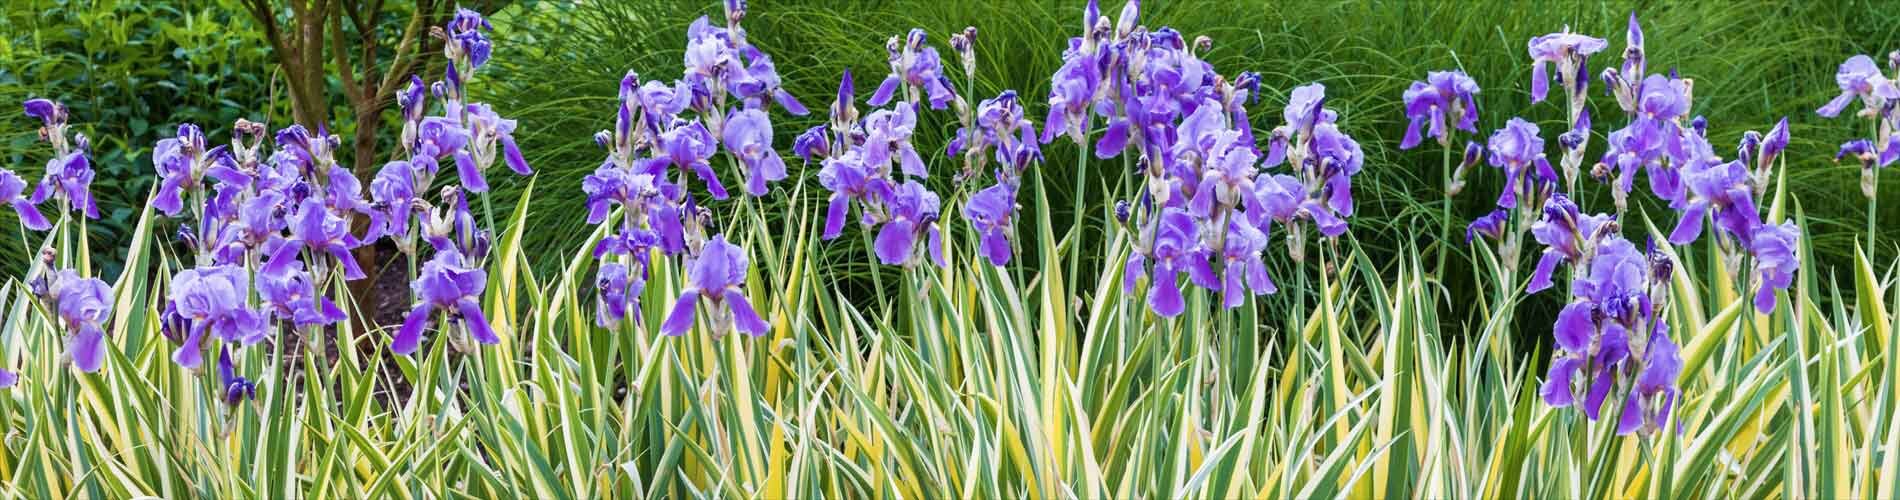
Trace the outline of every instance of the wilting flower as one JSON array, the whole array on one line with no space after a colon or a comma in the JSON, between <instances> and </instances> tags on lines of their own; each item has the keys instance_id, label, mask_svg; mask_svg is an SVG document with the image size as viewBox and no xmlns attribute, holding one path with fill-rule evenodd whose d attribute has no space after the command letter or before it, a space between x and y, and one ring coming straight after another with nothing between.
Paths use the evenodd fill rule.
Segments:
<instances>
[{"instance_id":1,"label":"wilting flower","mask_svg":"<svg viewBox=\"0 0 1900 500\"><path fill-rule=\"evenodd\" d=\"M52 305L66 333L64 358L71 360L81 371L89 373L95 372L102 366L104 357L104 331L103 324L109 316L113 301L110 286L96 278L81 278L73 269L59 270L53 278L49 290Z\"/></svg>"},{"instance_id":2,"label":"wilting flower","mask_svg":"<svg viewBox=\"0 0 1900 500\"><path fill-rule=\"evenodd\" d=\"M67 116L67 109L62 105L46 98L37 98L24 101L23 106L25 115L31 118L41 119L44 127L53 128L66 122Z\"/></svg>"},{"instance_id":3,"label":"wilting flower","mask_svg":"<svg viewBox=\"0 0 1900 500\"><path fill-rule=\"evenodd\" d=\"M345 314L330 298L324 297L303 268L301 262L294 261L280 269L263 271L258 274L256 280L256 290L263 302L278 319L291 322L296 329L333 324L345 319Z\"/></svg>"},{"instance_id":4,"label":"wilting flower","mask_svg":"<svg viewBox=\"0 0 1900 500\"><path fill-rule=\"evenodd\" d=\"M1186 308L1177 280L1179 273L1186 272L1193 283L1209 289L1219 289L1221 286L1209 263L1206 249L1201 243L1197 224L1191 215L1178 209L1165 209L1160 215L1152 236L1153 246L1147 254L1139 253L1131 254L1124 268L1124 290L1134 292L1139 277L1150 277L1148 301L1152 310L1157 314L1166 317L1179 316Z\"/></svg>"},{"instance_id":5,"label":"wilting flower","mask_svg":"<svg viewBox=\"0 0 1900 500\"><path fill-rule=\"evenodd\" d=\"M1779 225L1763 224L1757 227L1748 244L1748 248L1754 258L1755 271L1759 285L1754 301L1758 311L1765 314L1773 311L1776 304L1775 291L1786 289L1793 284L1793 273L1800 267L1797 256L1800 234L1799 228L1792 222L1785 222Z\"/></svg>"},{"instance_id":6,"label":"wilting flower","mask_svg":"<svg viewBox=\"0 0 1900 500\"><path fill-rule=\"evenodd\" d=\"M1607 41L1571 32L1566 31L1532 38L1528 44L1528 51L1533 60L1531 94L1533 103L1543 101L1548 92L1549 79L1546 68L1548 62L1556 65L1563 80L1578 90L1587 79L1576 76L1585 74L1584 65L1588 56L1607 48Z\"/></svg>"},{"instance_id":7,"label":"wilting flower","mask_svg":"<svg viewBox=\"0 0 1900 500\"><path fill-rule=\"evenodd\" d=\"M51 224L39 211L31 201L23 194L27 185L25 181L11 170L0 169L0 204L11 206L24 226L35 231L42 231L50 228Z\"/></svg>"},{"instance_id":8,"label":"wilting flower","mask_svg":"<svg viewBox=\"0 0 1900 500\"><path fill-rule=\"evenodd\" d=\"M480 269L471 269L467 267L461 254L451 251L439 251L435 258L426 263L411 287L418 301L408 314L391 344L392 352L401 355L411 355L418 349L423 330L433 321L432 316L438 312L445 314L450 322L461 322L474 340L483 344L498 344L500 339L490 327L478 301L486 286L486 273Z\"/></svg>"},{"instance_id":9,"label":"wilting flower","mask_svg":"<svg viewBox=\"0 0 1900 500\"><path fill-rule=\"evenodd\" d=\"M254 399L256 395L256 384L252 381L237 375L228 348L221 347L219 361L220 384L222 384L221 401L228 406L236 406L248 400Z\"/></svg>"},{"instance_id":10,"label":"wilting flower","mask_svg":"<svg viewBox=\"0 0 1900 500\"><path fill-rule=\"evenodd\" d=\"M262 316L246 304L246 295L250 289L250 280L244 268L232 264L183 270L173 277L168 297L169 308L189 323L191 331L172 359L181 366L195 369L202 365L202 337L208 332L226 343L252 344L263 339L267 333Z\"/></svg>"},{"instance_id":11,"label":"wilting flower","mask_svg":"<svg viewBox=\"0 0 1900 500\"><path fill-rule=\"evenodd\" d=\"M757 109L733 111L726 120L723 130L725 146L747 169L746 178L746 193L752 196L764 196L768 191L767 182L782 180L787 174L784 162L772 145L772 126L765 113Z\"/></svg>"},{"instance_id":12,"label":"wilting flower","mask_svg":"<svg viewBox=\"0 0 1900 500\"><path fill-rule=\"evenodd\" d=\"M1402 150L1409 149L1421 143L1420 124L1428 125L1425 134L1449 144L1451 126L1476 134L1477 109L1474 96L1479 90L1477 83L1461 71L1429 71L1426 81L1414 82L1403 96L1405 114L1411 120L1400 146Z\"/></svg>"},{"instance_id":13,"label":"wilting flower","mask_svg":"<svg viewBox=\"0 0 1900 500\"><path fill-rule=\"evenodd\" d=\"M1011 239L1013 214L1016 208L1015 191L1010 185L1000 183L976 192L964 208L965 215L979 235L980 243L979 247L980 253L987 257L993 265L1002 266L1008 263L1012 255Z\"/></svg>"},{"instance_id":14,"label":"wilting flower","mask_svg":"<svg viewBox=\"0 0 1900 500\"><path fill-rule=\"evenodd\" d=\"M1900 99L1900 87L1883 75L1875 61L1866 55L1856 55L1841 64L1835 77L1837 83L1842 93L1815 112L1824 117L1836 117L1854 98L1859 98L1868 109L1880 110L1887 100Z\"/></svg>"},{"instance_id":15,"label":"wilting flower","mask_svg":"<svg viewBox=\"0 0 1900 500\"><path fill-rule=\"evenodd\" d=\"M924 237L926 254L940 266L947 265L944 261L941 245L941 235L936 224L940 209L940 198L917 181L911 180L895 187L886 204L887 212L875 240L875 252L882 263L890 265L907 265L912 262L917 239Z\"/></svg>"},{"instance_id":16,"label":"wilting flower","mask_svg":"<svg viewBox=\"0 0 1900 500\"><path fill-rule=\"evenodd\" d=\"M660 329L665 335L682 335L693 325L702 301L705 306L705 313L714 324L713 331L717 334L724 334L729 327L753 335L763 334L769 327L758 315L744 293L743 286L749 266L744 250L727 242L722 235L716 235L706 243L698 257L690 265L685 289L676 301L675 305Z\"/></svg>"}]
</instances>

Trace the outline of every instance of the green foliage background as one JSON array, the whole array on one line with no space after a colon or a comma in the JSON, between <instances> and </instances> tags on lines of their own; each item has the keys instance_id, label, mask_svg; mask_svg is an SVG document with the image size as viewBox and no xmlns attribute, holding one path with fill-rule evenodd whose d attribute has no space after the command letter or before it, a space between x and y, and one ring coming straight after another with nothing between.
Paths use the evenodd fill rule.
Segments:
<instances>
[{"instance_id":1,"label":"green foliage background","mask_svg":"<svg viewBox=\"0 0 1900 500\"><path fill-rule=\"evenodd\" d=\"M1830 161L1836 144L1859 132L1848 120L1822 120L1811 111L1836 93L1831 77L1836 64L1855 53L1882 55L1900 39L1900 13L1874 2L1548 2L1534 6L1510 2L1236 2L1155 0L1144 5L1142 23L1215 40L1207 58L1221 72L1258 71L1265 77L1252 124L1262 130L1275 126L1286 90L1309 81L1323 82L1346 127L1367 148L1368 168L1356 185L1361 206L1353 231L1378 260L1403 245L1431 245L1439 222L1438 149L1396 150L1405 125L1398 100L1405 86L1431 69L1462 68L1479 81L1482 136L1516 115L1540 123L1553 147L1563 118L1557 105L1529 105L1526 39L1565 27L1605 38L1620 50L1625 16L1638 11L1646 28L1652 72L1672 68L1697 81L1693 113L1707 116L1717 145L1733 144L1745 130L1764 130L1783 115L1793 122L1790 179L1808 211L1817 260L1828 269L1846 263L1863 217L1857 169ZM92 226L99 248L121 248L131 215L150 187L149 147L183 121L203 124L220 143L236 117L286 119L271 89L273 66L256 24L231 0L158 4L105 0L8 2L0 33L0 102L50 95L72 105L75 124L93 138L101 173L97 187L109 221ZM520 121L522 145L550 194L535 198L526 245L545 271L560 264L586 234L577 186L602 158L590 134L609 125L618 79L629 69L649 79L678 77L686 23L702 14L718 15L718 2L668 1L629 2L525 2L497 12L498 53L479 90ZM954 29L978 26L979 99L1009 88L1023 93L1037 122L1046 111L1040 102L1067 38L1079 29L1081 1L751 1L748 36L775 56L787 88L821 112L845 67L855 71L864 95L885 72L883 40L914 26L925 28L939 46ZM1088 215L1099 218L1110 201L1101 194L1123 176L1120 160L1094 161L1079 171L1072 145L1059 142L1045 147L1053 206L1071 206L1074 176L1086 175ZM0 113L0 161L34 181L46 159L33 140L34 125L18 113ZM1486 210L1499 185L1494 170L1480 168L1456 203L1456 226ZM827 249L820 268L860 277L871 270L855 244ZM920 146L938 152L954 126L946 113L926 113ZM24 248L16 231L0 237L0 270L22 271ZM792 136L823 118L815 116L776 122L779 148L788 150ZM793 164L793 177L807 198L825 196L809 179L817 170ZM497 203L511 203L525 183L511 177L497 181ZM1593 116L1619 116L1596 81ZM1586 182L1585 206L1607 206L1607 192ZM1600 119L1589 156L1599 156L1610 120ZM123 250L99 257L110 276ZM1900 203L1883 203L1891 220ZM1120 4L1110 1L1103 9L1112 16ZM1606 53L1593 68L1618 59ZM948 174L931 179L944 190ZM1058 225L1074 219L1057 213Z\"/></svg>"}]
</instances>

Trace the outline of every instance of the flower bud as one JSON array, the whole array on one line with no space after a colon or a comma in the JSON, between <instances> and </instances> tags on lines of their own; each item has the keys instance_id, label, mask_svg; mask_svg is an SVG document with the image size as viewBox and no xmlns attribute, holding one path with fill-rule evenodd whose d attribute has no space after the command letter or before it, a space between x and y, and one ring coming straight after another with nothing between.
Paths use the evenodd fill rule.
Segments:
<instances>
[{"instance_id":1,"label":"flower bud","mask_svg":"<svg viewBox=\"0 0 1900 500\"><path fill-rule=\"evenodd\" d=\"M1131 213L1131 204L1126 200L1118 200L1115 205L1115 216L1118 221L1125 224L1129 220Z\"/></svg>"}]
</instances>

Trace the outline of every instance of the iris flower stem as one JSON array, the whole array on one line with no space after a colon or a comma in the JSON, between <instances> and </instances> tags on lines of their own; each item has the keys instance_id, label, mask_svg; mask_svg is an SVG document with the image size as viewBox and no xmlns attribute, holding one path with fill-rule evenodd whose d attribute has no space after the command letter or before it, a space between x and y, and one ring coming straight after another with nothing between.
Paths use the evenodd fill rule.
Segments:
<instances>
[{"instance_id":1,"label":"iris flower stem","mask_svg":"<svg viewBox=\"0 0 1900 500\"><path fill-rule=\"evenodd\" d=\"M1866 253L1870 262L1878 262L1875 258L1877 251L1877 242L1876 221L1880 167L1874 165L1871 169L1872 195L1868 197L1867 225L1867 244ZM1876 117L1873 121L1871 143L1875 156L1879 156L1881 143L1879 133L1881 118Z\"/></svg>"},{"instance_id":2,"label":"iris flower stem","mask_svg":"<svg viewBox=\"0 0 1900 500\"><path fill-rule=\"evenodd\" d=\"M884 312L888 312L889 297L881 277L881 271L876 264L871 264L870 272L878 298L879 303ZM873 262L878 259L872 233L867 230L861 230L860 232L866 252L867 262Z\"/></svg>"},{"instance_id":3,"label":"iris flower stem","mask_svg":"<svg viewBox=\"0 0 1900 500\"><path fill-rule=\"evenodd\" d=\"M1084 192L1086 185L1084 181L1087 176L1089 149L1087 138L1087 128L1085 124L1083 140L1077 143L1078 151L1072 203L1072 223L1070 234L1072 240L1068 260L1068 274L1063 277L1072 284L1078 280L1080 256L1083 250L1081 239L1087 218L1084 212Z\"/></svg>"},{"instance_id":4,"label":"iris flower stem","mask_svg":"<svg viewBox=\"0 0 1900 500\"><path fill-rule=\"evenodd\" d=\"M499 229L494 220L490 192L486 191L479 194L482 200L485 221L488 229L491 233L491 238L499 238L498 233L492 233L494 231L498 231Z\"/></svg>"},{"instance_id":5,"label":"iris flower stem","mask_svg":"<svg viewBox=\"0 0 1900 500\"><path fill-rule=\"evenodd\" d=\"M1443 194L1442 204L1441 233L1440 247L1435 272L1443 284L1446 261L1446 255L1450 250L1453 239L1450 230L1452 215L1452 194L1450 189L1453 181L1452 176L1451 160L1452 142L1448 140L1443 142L1443 150L1441 164L1442 179L1445 190Z\"/></svg>"}]
</instances>

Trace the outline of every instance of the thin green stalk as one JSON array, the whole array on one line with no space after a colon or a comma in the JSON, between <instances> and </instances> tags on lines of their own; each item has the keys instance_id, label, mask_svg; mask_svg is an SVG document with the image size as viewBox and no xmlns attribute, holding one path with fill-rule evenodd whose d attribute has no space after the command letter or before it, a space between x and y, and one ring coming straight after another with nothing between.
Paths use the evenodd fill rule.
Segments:
<instances>
[{"instance_id":1,"label":"thin green stalk","mask_svg":"<svg viewBox=\"0 0 1900 500\"><path fill-rule=\"evenodd\" d=\"M1452 194L1450 188L1452 184L1451 152L1452 148L1450 141L1444 141L1441 165L1443 187L1441 230L1437 265L1434 272L1442 283L1444 270L1446 262L1446 255L1450 250L1453 239L1450 233L1452 216Z\"/></svg>"},{"instance_id":2,"label":"thin green stalk","mask_svg":"<svg viewBox=\"0 0 1900 500\"><path fill-rule=\"evenodd\" d=\"M1082 242L1083 233L1086 217L1083 210L1086 185L1084 181L1088 176L1088 167L1089 147L1086 135L1087 127L1084 126L1085 134L1083 140L1077 142L1078 155L1075 175L1071 216L1073 220L1070 231L1071 243L1068 259L1067 273L1063 278L1070 283L1075 283L1079 278L1079 268L1080 256L1084 249Z\"/></svg>"}]
</instances>

